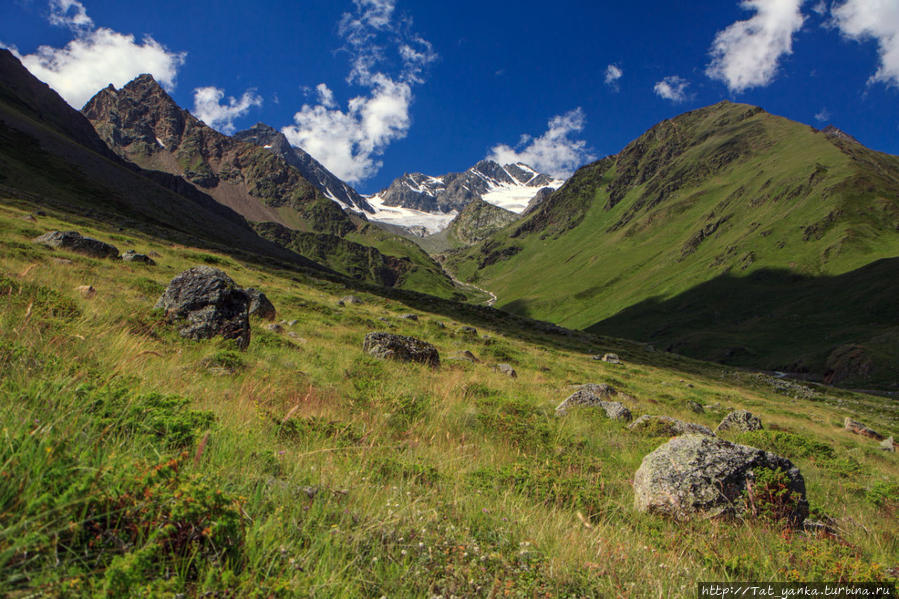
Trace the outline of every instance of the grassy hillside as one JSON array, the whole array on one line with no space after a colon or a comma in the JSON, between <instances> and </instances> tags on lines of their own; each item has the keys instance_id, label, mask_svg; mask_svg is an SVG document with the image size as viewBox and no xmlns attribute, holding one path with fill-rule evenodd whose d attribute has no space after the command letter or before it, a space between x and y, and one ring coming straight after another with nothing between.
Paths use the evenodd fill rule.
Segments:
<instances>
[{"instance_id":1,"label":"grassy hillside","mask_svg":"<svg viewBox=\"0 0 899 599\"><path fill-rule=\"evenodd\" d=\"M447 263L460 279L473 282L499 295L499 307L569 326L619 335L620 327L607 328L602 322L643 301L664 302L719 277L739 279L763 269L779 269L807 277L844 275L879 259L899 256L899 158L870 151L855 142L827 134L749 106L724 102L659 124L618 154L583 168L521 224L513 224L472 249L452 254ZM785 368L800 361L823 373L826 357L847 339L863 344L879 334L878 326L894 324L882 320L864 330L842 331L838 321L834 341L818 336L816 352L793 346L794 356L785 363L766 353L776 345L791 347L790 336L776 337L784 329L782 319L757 319L755 329L764 328L777 342L758 345L741 333L739 323L725 321L734 307L726 297L707 297L721 317L716 321L731 347L747 346L760 360L758 366ZM684 344L679 336L654 336L665 329L666 321L641 312L649 321L627 329L641 340L690 349L696 357L717 358L725 347ZM827 308L833 312L852 313L856 300ZM812 318L820 304L796 306ZM854 298L864 298L867 290L859 287Z\"/></svg>"},{"instance_id":2,"label":"grassy hillside","mask_svg":"<svg viewBox=\"0 0 899 599\"><path fill-rule=\"evenodd\" d=\"M338 307L346 287L204 249L177 244L125 227L77 222L80 232L126 248L157 252L158 267L91 259L34 245L29 240L46 230L76 228L60 211L25 218L40 206L5 197L0 208L0 593L6 596L353 597L405 596L649 597L690 595L697 580L895 580L899 555L895 516L899 503L899 462L869 440L840 430L847 414L888 434L899 434L896 402L832 389L808 388L583 335L561 334L481 309L463 308L473 319L457 320L420 310L418 322L398 318L410 307L357 290L364 304ZM831 518L839 536L785 530L767 520L675 522L634 512L631 479L643 456L667 439L636 434L586 408L559 419L552 411L576 383L606 382L633 396L627 405L638 413L668 414L712 426L731 408L748 408L763 418L767 430L731 438L786 454L802 469L815 518ZM152 307L171 277L196 263L218 265L242 285L261 289L272 299L287 330L277 334L254 320L250 348L243 354L224 342L182 340ZM374 360L360 351L365 333L385 328L431 341L442 352L440 369ZM591 352L617 350L625 361L619 366L591 360ZM477 364L447 359L459 350L470 350L483 361ZM491 368L502 361L519 371L514 380ZM461 334L462 324L475 324L486 337ZM76 288L92 284L96 294L85 298ZM479 313L498 315L488 328Z\"/></svg>"}]
</instances>

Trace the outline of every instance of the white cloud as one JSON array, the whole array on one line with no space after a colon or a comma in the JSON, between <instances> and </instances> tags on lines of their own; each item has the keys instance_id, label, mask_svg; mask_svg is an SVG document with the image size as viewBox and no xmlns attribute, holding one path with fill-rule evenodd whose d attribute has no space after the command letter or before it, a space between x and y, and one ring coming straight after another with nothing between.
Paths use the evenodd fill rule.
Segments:
<instances>
[{"instance_id":1,"label":"white cloud","mask_svg":"<svg viewBox=\"0 0 899 599\"><path fill-rule=\"evenodd\" d=\"M848 0L844 3L832 9L834 21L844 35L856 40L875 39L879 45L880 66L869 82L879 82L899 87L899 4L894 0Z\"/></svg>"},{"instance_id":2,"label":"white cloud","mask_svg":"<svg viewBox=\"0 0 899 599\"><path fill-rule=\"evenodd\" d=\"M225 134L230 135L235 131L234 120L246 114L251 108L261 106L263 102L262 98L253 90L247 90L239 100L229 96L227 104L221 104L224 97L224 90L210 86L194 89L194 108L192 112L196 117L204 122L209 126Z\"/></svg>"},{"instance_id":3,"label":"white cloud","mask_svg":"<svg viewBox=\"0 0 899 599\"><path fill-rule=\"evenodd\" d=\"M827 12L828 8L825 0L821 0L811 8L817 15L824 16Z\"/></svg>"},{"instance_id":4,"label":"white cloud","mask_svg":"<svg viewBox=\"0 0 899 599\"><path fill-rule=\"evenodd\" d=\"M819 112L814 115L815 120L821 123L827 122L831 120L831 115L827 108L822 108Z\"/></svg>"},{"instance_id":5,"label":"white cloud","mask_svg":"<svg viewBox=\"0 0 899 599\"><path fill-rule=\"evenodd\" d=\"M407 136L411 123L410 109L413 98L413 87L424 82L424 70L438 58L430 43L411 31L411 19L395 16L395 0L354 0L355 11L343 14L338 30L345 43L342 50L350 56L350 69L347 79L348 83L366 88L366 92L349 100L345 109L340 107L331 89L324 82L315 87L316 103L304 105L294 116L294 125L285 127L281 130L291 143L304 149L340 178L351 183L357 183L374 175L383 166L379 158L391 143Z\"/></svg>"},{"instance_id":6,"label":"white cloud","mask_svg":"<svg viewBox=\"0 0 899 599\"><path fill-rule=\"evenodd\" d=\"M488 158L502 164L522 162L541 172L560 178L568 178L576 168L595 159L584 140L573 139L573 135L580 133L585 126L586 116L582 108L577 108L564 114L553 117L548 123L547 131L537 139L524 134L515 148L505 144L500 144L492 148Z\"/></svg>"},{"instance_id":7,"label":"white cloud","mask_svg":"<svg viewBox=\"0 0 899 599\"><path fill-rule=\"evenodd\" d=\"M623 70L615 64L609 64L606 69L605 74L605 84L611 87L616 91L618 91L618 81L623 77Z\"/></svg>"},{"instance_id":8,"label":"white cloud","mask_svg":"<svg viewBox=\"0 0 899 599\"><path fill-rule=\"evenodd\" d=\"M662 81L657 82L654 86L654 91L656 95L676 103L684 102L687 98L686 89L689 85L688 81L677 75L666 76Z\"/></svg>"},{"instance_id":9,"label":"white cloud","mask_svg":"<svg viewBox=\"0 0 899 599\"><path fill-rule=\"evenodd\" d=\"M50 0L50 23L57 25L68 26L76 37L62 48L41 45L33 54L24 55L14 52L32 74L52 87L72 106L79 109L99 90L111 83L120 88L141 73L149 73L168 90L174 87L177 73L187 54L172 52L148 35L137 43L133 35L120 33L107 28L95 28L83 5L75 0Z\"/></svg>"},{"instance_id":10,"label":"white cloud","mask_svg":"<svg viewBox=\"0 0 899 599\"><path fill-rule=\"evenodd\" d=\"M76 0L50 0L50 13L49 20L52 25L68 27L74 30L93 28L93 20L87 15L86 10L82 3Z\"/></svg>"},{"instance_id":11,"label":"white cloud","mask_svg":"<svg viewBox=\"0 0 899 599\"><path fill-rule=\"evenodd\" d=\"M753 10L757 13L750 19L736 22L716 34L711 49L712 60L705 72L711 78L723 81L731 91L740 93L750 88L769 85L776 75L779 61L782 56L791 54L793 36L801 27L805 19L801 11L802 0L744 0L740 6L746 10Z\"/></svg>"}]
</instances>

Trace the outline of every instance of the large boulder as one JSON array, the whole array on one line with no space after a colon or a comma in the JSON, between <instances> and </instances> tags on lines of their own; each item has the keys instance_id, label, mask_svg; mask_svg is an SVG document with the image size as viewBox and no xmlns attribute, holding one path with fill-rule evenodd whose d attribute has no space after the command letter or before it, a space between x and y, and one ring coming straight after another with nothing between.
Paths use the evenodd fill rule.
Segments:
<instances>
[{"instance_id":1,"label":"large boulder","mask_svg":"<svg viewBox=\"0 0 899 599\"><path fill-rule=\"evenodd\" d=\"M208 266L198 266L183 272L172 280L157 303L156 308L165 309L167 321L183 321L183 326L178 330L182 337L197 339L207 339L220 335L226 339L235 339L240 349L246 349L250 341L249 308L250 299L246 291L237 286L233 280L221 270Z\"/></svg>"},{"instance_id":2,"label":"large boulder","mask_svg":"<svg viewBox=\"0 0 899 599\"><path fill-rule=\"evenodd\" d=\"M440 364L439 354L436 348L431 344L413 337L405 336L382 332L367 333L364 340L363 349L366 353L378 358L417 362L436 367Z\"/></svg>"},{"instance_id":3,"label":"large boulder","mask_svg":"<svg viewBox=\"0 0 899 599\"><path fill-rule=\"evenodd\" d=\"M702 435L686 435L670 440L645 457L634 477L635 508L640 511L664 515L679 519L698 517L740 516L751 512L767 512L772 516L785 519L791 524L800 525L809 513L804 480L798 469L786 458L751 447L734 444L718 438ZM781 470L790 496L771 499L776 495L763 487L758 478L761 469Z\"/></svg>"},{"instance_id":4,"label":"large boulder","mask_svg":"<svg viewBox=\"0 0 899 599\"><path fill-rule=\"evenodd\" d=\"M750 412L745 410L735 410L726 415L715 430L715 432L729 431L746 432L754 431L764 429L761 420Z\"/></svg>"},{"instance_id":5,"label":"large boulder","mask_svg":"<svg viewBox=\"0 0 899 599\"><path fill-rule=\"evenodd\" d=\"M669 416L649 415L643 415L627 427L633 431L655 436L674 436L686 434L696 434L714 436L713 431L707 427L703 425L683 421Z\"/></svg>"},{"instance_id":6,"label":"large boulder","mask_svg":"<svg viewBox=\"0 0 899 599\"><path fill-rule=\"evenodd\" d=\"M517 373L511 365L507 363L501 363L494 366L494 370L507 376L511 378L517 378Z\"/></svg>"},{"instance_id":7,"label":"large boulder","mask_svg":"<svg viewBox=\"0 0 899 599\"><path fill-rule=\"evenodd\" d=\"M582 385L556 408L557 415L565 415L569 409L577 407L596 407L602 409L608 417L617 420L629 422L633 418L630 410L619 401L609 401L610 398L619 395L614 388L606 384L590 384Z\"/></svg>"},{"instance_id":8,"label":"large boulder","mask_svg":"<svg viewBox=\"0 0 899 599\"><path fill-rule=\"evenodd\" d=\"M51 231L34 239L33 243L38 243L56 249L63 249L96 258L118 258L120 252L116 247L101 241L83 236L79 233L74 231L63 232L57 231Z\"/></svg>"},{"instance_id":9,"label":"large boulder","mask_svg":"<svg viewBox=\"0 0 899 599\"><path fill-rule=\"evenodd\" d=\"M264 293L254 288L247 288L246 292L249 298L249 314L258 316L263 319L271 321L276 318L276 310L274 306Z\"/></svg>"}]
</instances>

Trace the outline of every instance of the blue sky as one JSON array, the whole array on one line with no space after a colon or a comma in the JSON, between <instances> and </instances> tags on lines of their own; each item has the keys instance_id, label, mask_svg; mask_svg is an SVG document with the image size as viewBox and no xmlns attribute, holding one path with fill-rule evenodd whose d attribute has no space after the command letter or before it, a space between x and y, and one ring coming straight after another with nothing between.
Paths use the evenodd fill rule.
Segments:
<instances>
[{"instance_id":1,"label":"blue sky","mask_svg":"<svg viewBox=\"0 0 899 599\"><path fill-rule=\"evenodd\" d=\"M482 158L520 159L559 176L594 158L614 153L658 121L724 99L759 105L768 111L819 127L834 123L872 148L899 155L899 0L704 0L688 3L654 0L639 2L528 1L294 0L227 1L7 0L0 4L0 43L15 50L35 74L49 83L76 107L109 82L120 86L141 72L151 72L166 86L176 101L225 133L262 121L276 127L362 191L375 192L404 172L442 173L466 169Z\"/></svg>"}]
</instances>

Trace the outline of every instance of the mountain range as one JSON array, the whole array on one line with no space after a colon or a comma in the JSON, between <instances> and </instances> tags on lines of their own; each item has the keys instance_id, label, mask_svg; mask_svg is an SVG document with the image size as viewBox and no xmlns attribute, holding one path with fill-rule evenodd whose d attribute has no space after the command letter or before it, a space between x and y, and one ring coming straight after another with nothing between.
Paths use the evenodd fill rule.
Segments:
<instances>
[{"instance_id":1,"label":"mountain range","mask_svg":"<svg viewBox=\"0 0 899 599\"><path fill-rule=\"evenodd\" d=\"M376 195L365 198L273 128L261 123L230 137L215 131L178 106L150 75L141 76L122 88L104 88L78 113L29 73L10 52L1 51L0 86L0 189L94 219L140 227L169 239L263 257L324 278L345 276L371 285L415 291L455 300L492 297L504 311L591 332L637 340L663 350L739 366L775 370L843 385L895 387L899 378L899 305L894 301L899 265L899 158L867 149L851 136L832 127L820 131L747 105L723 102L661 122L616 154L582 167L564 184L523 164L503 165L485 160L464 172L437 176L406 174Z\"/></svg>"}]
</instances>

